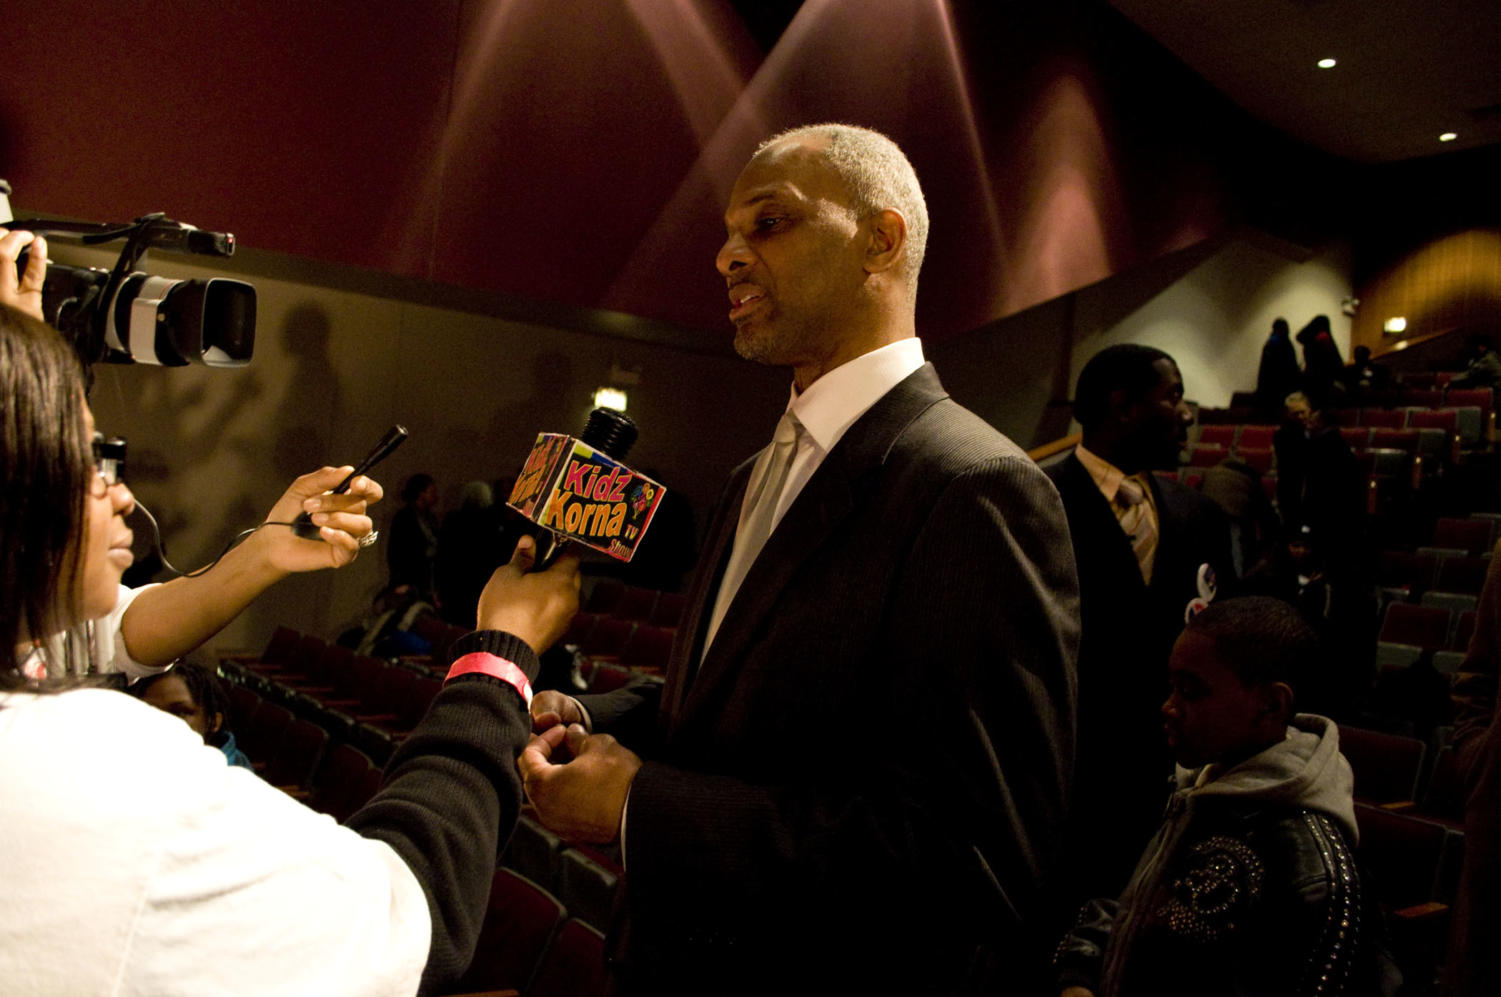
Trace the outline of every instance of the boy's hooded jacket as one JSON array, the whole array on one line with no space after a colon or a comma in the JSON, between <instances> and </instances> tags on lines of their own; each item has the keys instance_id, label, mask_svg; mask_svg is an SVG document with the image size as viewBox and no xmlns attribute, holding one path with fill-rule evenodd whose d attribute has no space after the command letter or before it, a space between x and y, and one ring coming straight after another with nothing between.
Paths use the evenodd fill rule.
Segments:
<instances>
[{"instance_id":1,"label":"boy's hooded jacket","mask_svg":"<svg viewBox=\"0 0 1501 997\"><path fill-rule=\"evenodd\" d=\"M1163 820L1119 900L1095 900L1085 906L1073 931L1062 941L1055 959L1058 987L1086 986L1100 997L1233 994L1286 997L1369 993L1381 932L1374 902L1364 897L1352 850L1358 839L1353 806L1353 775L1338 748L1337 727L1325 717L1296 715L1284 740L1223 773L1212 764L1196 770L1177 769L1177 784Z\"/></svg>"}]
</instances>

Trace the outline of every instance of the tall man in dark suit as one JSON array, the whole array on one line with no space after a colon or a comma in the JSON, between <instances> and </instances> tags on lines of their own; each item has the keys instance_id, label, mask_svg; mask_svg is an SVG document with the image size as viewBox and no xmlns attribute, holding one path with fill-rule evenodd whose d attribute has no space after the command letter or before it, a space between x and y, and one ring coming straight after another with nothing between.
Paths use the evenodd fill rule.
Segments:
<instances>
[{"instance_id":1,"label":"tall man in dark suit","mask_svg":"<svg viewBox=\"0 0 1501 997\"><path fill-rule=\"evenodd\" d=\"M576 701L539 694L532 710L541 732L520 760L539 817L571 840L623 842L625 983L636 992L963 992L1022 977L1048 955L1029 930L1042 906L1072 765L1077 588L1063 512L1053 487L1021 450L945 395L915 336L914 300L928 217L908 160L884 135L833 124L796 130L764 143L737 179L716 266L727 282L736 348L745 357L793 370L792 398L769 448L733 472L715 514L664 683ZM621 738L556 725L584 721Z\"/></svg>"},{"instance_id":2,"label":"tall man in dark suit","mask_svg":"<svg viewBox=\"0 0 1501 997\"><path fill-rule=\"evenodd\" d=\"M1091 898L1118 896L1160 819L1173 766L1161 725L1168 657L1188 615L1233 580L1228 521L1217 505L1198 492L1151 474L1154 469L1174 469L1191 418L1177 364L1166 352L1130 343L1109 347L1092 357L1079 375L1073 409L1082 429L1082 441L1073 454L1047 469L1064 502L1079 573L1082 629L1078 661L1078 760L1068 839L1070 883L1059 890L1060 916L1070 917L1078 905Z\"/></svg>"}]
</instances>

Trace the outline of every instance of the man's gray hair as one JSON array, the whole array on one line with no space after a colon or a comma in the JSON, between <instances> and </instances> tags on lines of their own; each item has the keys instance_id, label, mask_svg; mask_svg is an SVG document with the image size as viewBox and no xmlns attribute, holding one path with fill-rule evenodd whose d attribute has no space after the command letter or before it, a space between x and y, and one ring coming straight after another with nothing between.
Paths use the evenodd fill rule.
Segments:
<instances>
[{"instance_id":1,"label":"man's gray hair","mask_svg":"<svg viewBox=\"0 0 1501 997\"><path fill-rule=\"evenodd\" d=\"M828 144L823 156L849 190L856 209L863 217L888 209L896 209L906 222L906 244L902 272L915 299L917 280L925 252L929 226L927 207L917 176L910 162L897 144L885 135L871 129L839 123L822 123L789 129L767 139L756 150L757 157L770 147L784 141L814 137L825 138Z\"/></svg>"}]
</instances>

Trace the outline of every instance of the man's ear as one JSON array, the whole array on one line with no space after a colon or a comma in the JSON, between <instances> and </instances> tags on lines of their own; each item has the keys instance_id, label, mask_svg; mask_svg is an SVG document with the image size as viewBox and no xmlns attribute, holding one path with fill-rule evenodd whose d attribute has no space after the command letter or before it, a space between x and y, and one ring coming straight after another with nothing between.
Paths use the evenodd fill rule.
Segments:
<instances>
[{"instance_id":1,"label":"man's ear","mask_svg":"<svg viewBox=\"0 0 1501 997\"><path fill-rule=\"evenodd\" d=\"M225 721L224 713L215 711L210 717L207 734L214 734L218 732L223 728Z\"/></svg>"},{"instance_id":2,"label":"man's ear","mask_svg":"<svg viewBox=\"0 0 1501 997\"><path fill-rule=\"evenodd\" d=\"M884 209L870 218L870 236L865 256L864 267L867 273L877 273L892 269L901 258L906 240L906 223L902 215L894 209Z\"/></svg>"}]
</instances>

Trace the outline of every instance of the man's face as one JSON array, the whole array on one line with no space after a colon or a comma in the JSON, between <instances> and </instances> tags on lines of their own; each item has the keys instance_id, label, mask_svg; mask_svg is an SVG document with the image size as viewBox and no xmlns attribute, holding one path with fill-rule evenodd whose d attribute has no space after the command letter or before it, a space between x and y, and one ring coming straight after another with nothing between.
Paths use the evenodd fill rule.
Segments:
<instances>
[{"instance_id":1,"label":"man's face","mask_svg":"<svg viewBox=\"0 0 1501 997\"><path fill-rule=\"evenodd\" d=\"M1312 410L1308 401L1299 399L1287 403L1285 407L1286 421L1291 424L1295 424L1307 429L1312 423Z\"/></svg>"},{"instance_id":2,"label":"man's face","mask_svg":"<svg viewBox=\"0 0 1501 997\"><path fill-rule=\"evenodd\" d=\"M1264 725L1260 718L1266 703L1219 659L1212 641L1191 631L1184 631L1174 645L1169 664L1171 693L1161 708L1166 736L1179 764L1189 769L1218 761L1237 762L1261 749Z\"/></svg>"},{"instance_id":3,"label":"man's face","mask_svg":"<svg viewBox=\"0 0 1501 997\"><path fill-rule=\"evenodd\" d=\"M1138 469L1171 469L1177 466L1178 456L1187 439L1187 427L1193 422L1193 414L1184 399L1184 386L1176 364L1171 359L1163 358L1154 362L1153 369L1158 373L1158 381L1145 395L1128 406L1130 451L1137 457Z\"/></svg>"},{"instance_id":4,"label":"man's face","mask_svg":"<svg viewBox=\"0 0 1501 997\"><path fill-rule=\"evenodd\" d=\"M842 181L824 162L819 150L805 141L774 146L748 164L736 182L725 217L726 239L716 258L716 268L727 280L736 350L742 357L777 366L803 367L816 365L837 353L851 311L859 302L865 275L862 263L862 226L856 218Z\"/></svg>"}]
</instances>

